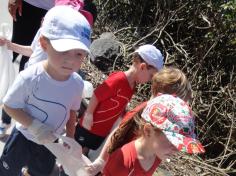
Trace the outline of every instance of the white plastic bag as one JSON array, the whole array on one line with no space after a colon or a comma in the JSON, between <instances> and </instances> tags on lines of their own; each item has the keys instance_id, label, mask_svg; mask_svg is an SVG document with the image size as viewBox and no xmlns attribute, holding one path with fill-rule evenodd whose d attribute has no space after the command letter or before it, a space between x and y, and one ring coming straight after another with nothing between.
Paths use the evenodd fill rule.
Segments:
<instances>
[{"instance_id":1,"label":"white plastic bag","mask_svg":"<svg viewBox=\"0 0 236 176\"><path fill-rule=\"evenodd\" d=\"M2 100L6 93L9 88L13 82L18 72L16 69L17 69L12 62L12 51L9 51L6 46L2 46L1 48L0 46L0 105L2 102ZM2 23L0 27L0 36L1 36L9 40L10 40L11 36L11 34L10 25L7 23Z\"/></svg>"},{"instance_id":2,"label":"white plastic bag","mask_svg":"<svg viewBox=\"0 0 236 176\"><path fill-rule=\"evenodd\" d=\"M91 163L91 162L88 158L83 155L82 154L82 147L73 139L68 137L62 136L58 136L60 140L59 141L61 142L57 143L53 143L45 144L46 147L57 157L57 161L62 165L65 172L67 174L70 176L86 176L88 175L84 169L84 165L85 166ZM63 143L66 143L69 147L69 148L64 145Z\"/></svg>"},{"instance_id":3,"label":"white plastic bag","mask_svg":"<svg viewBox=\"0 0 236 176\"><path fill-rule=\"evenodd\" d=\"M91 82L87 81L84 80L84 87L83 91L82 98L91 98L94 90L93 86Z\"/></svg>"}]
</instances>

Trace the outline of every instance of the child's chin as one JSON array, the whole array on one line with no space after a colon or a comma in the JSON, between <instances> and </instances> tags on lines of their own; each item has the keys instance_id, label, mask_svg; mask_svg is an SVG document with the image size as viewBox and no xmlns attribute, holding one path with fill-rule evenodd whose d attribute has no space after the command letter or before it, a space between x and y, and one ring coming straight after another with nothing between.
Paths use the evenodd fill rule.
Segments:
<instances>
[{"instance_id":1,"label":"child's chin","mask_svg":"<svg viewBox=\"0 0 236 176\"><path fill-rule=\"evenodd\" d=\"M73 73L75 71L71 69L67 69L65 68L61 71L63 71L64 75L69 75Z\"/></svg>"}]
</instances>

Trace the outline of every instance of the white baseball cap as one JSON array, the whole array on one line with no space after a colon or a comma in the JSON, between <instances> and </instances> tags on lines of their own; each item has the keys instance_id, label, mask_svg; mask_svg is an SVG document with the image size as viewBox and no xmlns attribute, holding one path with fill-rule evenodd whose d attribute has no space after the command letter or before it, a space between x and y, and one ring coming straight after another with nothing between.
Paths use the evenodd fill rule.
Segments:
<instances>
[{"instance_id":1,"label":"white baseball cap","mask_svg":"<svg viewBox=\"0 0 236 176\"><path fill-rule=\"evenodd\" d=\"M140 46L137 50L134 51L137 53L142 57L142 59L150 65L154 67L158 70L161 70L163 67L164 63L163 59L163 55L161 54L160 50L158 50L155 46L148 44Z\"/></svg>"},{"instance_id":2,"label":"white baseball cap","mask_svg":"<svg viewBox=\"0 0 236 176\"><path fill-rule=\"evenodd\" d=\"M49 39L52 45L55 50L60 52L67 51L73 49L80 49L84 50L88 53L90 53L89 48L91 43L90 39L91 31L90 25L84 16L79 12L75 10L68 6L60 5L61 6L56 6L50 9L46 14L43 21L42 25L41 34Z\"/></svg>"}]
</instances>

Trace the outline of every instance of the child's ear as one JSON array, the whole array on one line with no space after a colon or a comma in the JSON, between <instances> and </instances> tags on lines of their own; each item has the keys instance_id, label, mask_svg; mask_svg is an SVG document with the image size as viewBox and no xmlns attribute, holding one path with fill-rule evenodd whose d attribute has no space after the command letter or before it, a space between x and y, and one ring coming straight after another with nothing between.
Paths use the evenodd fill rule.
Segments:
<instances>
[{"instance_id":1,"label":"child's ear","mask_svg":"<svg viewBox=\"0 0 236 176\"><path fill-rule=\"evenodd\" d=\"M44 51L47 49L47 45L48 43L47 39L43 36L40 36L39 41L41 46Z\"/></svg>"},{"instance_id":2,"label":"child's ear","mask_svg":"<svg viewBox=\"0 0 236 176\"><path fill-rule=\"evenodd\" d=\"M143 128L145 136L150 137L151 135L152 129L152 125L150 123L146 123L144 126L144 130Z\"/></svg>"},{"instance_id":3,"label":"child's ear","mask_svg":"<svg viewBox=\"0 0 236 176\"><path fill-rule=\"evenodd\" d=\"M147 64L142 62L140 65L141 70L147 69Z\"/></svg>"}]
</instances>

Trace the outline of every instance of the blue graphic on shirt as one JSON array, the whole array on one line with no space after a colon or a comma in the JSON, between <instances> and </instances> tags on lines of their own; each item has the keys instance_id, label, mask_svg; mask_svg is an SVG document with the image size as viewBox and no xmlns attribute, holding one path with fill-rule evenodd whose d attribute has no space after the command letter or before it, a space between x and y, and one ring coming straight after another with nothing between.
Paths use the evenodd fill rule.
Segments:
<instances>
[{"instance_id":1,"label":"blue graphic on shirt","mask_svg":"<svg viewBox=\"0 0 236 176\"><path fill-rule=\"evenodd\" d=\"M30 108L27 108L28 113L35 118L36 118L43 123L50 123L50 121L54 123L53 124L55 131L61 127L65 121L67 116L67 110L66 106L60 103L45 99L38 96L36 92L37 92L38 88L37 87L37 82L35 86L32 90L32 91L27 100L26 103L29 107ZM57 114L60 114L60 117L55 117L55 112L57 112ZM52 118L56 118L59 120L57 121L53 120ZM50 120L49 118L50 116Z\"/></svg>"}]
</instances>

